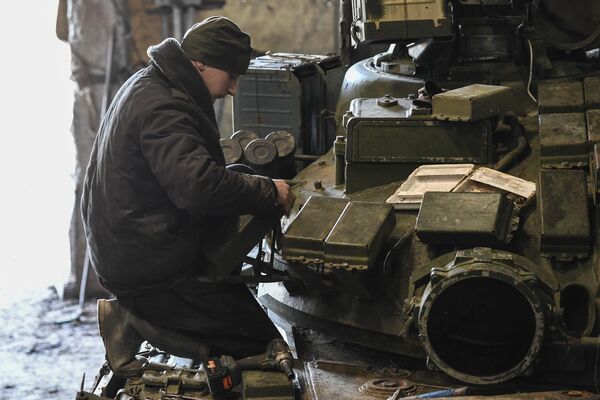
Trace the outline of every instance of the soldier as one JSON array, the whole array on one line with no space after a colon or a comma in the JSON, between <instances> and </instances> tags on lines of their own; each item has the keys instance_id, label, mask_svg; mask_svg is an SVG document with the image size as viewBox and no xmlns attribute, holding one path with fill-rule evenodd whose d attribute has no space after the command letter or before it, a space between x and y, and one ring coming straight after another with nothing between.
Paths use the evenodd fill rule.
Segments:
<instances>
[{"instance_id":1,"label":"soldier","mask_svg":"<svg viewBox=\"0 0 600 400\"><path fill-rule=\"evenodd\" d=\"M294 202L294 196L284 181L237 173L225 168L213 106L215 100L236 93L239 76L247 71L251 55L250 37L228 18L211 17L193 26L185 35L181 44L171 38L149 48L150 65L133 75L119 90L105 116L95 141L86 175L82 200L82 212L91 263L102 285L116 296L116 300L99 300L99 325L110 366L117 375L130 376L138 373L141 365L134 357L143 339L177 355L199 359L210 354L228 354L238 358L263 352L269 342L281 336L244 284L221 284L193 279L204 274L202 243L226 218L247 213L270 219L289 212Z\"/></svg>"}]
</instances>

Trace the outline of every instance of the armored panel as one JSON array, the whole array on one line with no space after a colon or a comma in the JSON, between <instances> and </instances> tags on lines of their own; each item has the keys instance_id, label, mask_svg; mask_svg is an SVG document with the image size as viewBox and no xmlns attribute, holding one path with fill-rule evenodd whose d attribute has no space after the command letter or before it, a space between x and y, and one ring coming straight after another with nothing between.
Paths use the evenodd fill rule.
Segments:
<instances>
[{"instance_id":1,"label":"armored panel","mask_svg":"<svg viewBox=\"0 0 600 400\"><path fill-rule=\"evenodd\" d=\"M425 244L444 244L479 245L492 246L509 242L512 237L512 232L515 227L513 220L514 205L503 193L466 193L444 192L425 192L416 223L416 235Z\"/></svg>"},{"instance_id":2,"label":"armored panel","mask_svg":"<svg viewBox=\"0 0 600 400\"><path fill-rule=\"evenodd\" d=\"M331 230L349 201L349 199L312 196L301 209L299 213L286 231L282 240L282 251L284 259L290 261L296 261L308 263L323 263L325 256L324 243Z\"/></svg>"},{"instance_id":3,"label":"armored panel","mask_svg":"<svg viewBox=\"0 0 600 400\"><path fill-rule=\"evenodd\" d=\"M246 74L240 77L238 93L234 100L234 130L248 130L257 132L262 139L274 131L286 131L294 135L300 152L307 154L323 154L331 145L335 137L335 129L321 117L323 110L327 110L338 99L335 89L339 87L345 70L338 56L329 56L276 53L253 59Z\"/></svg>"},{"instance_id":4,"label":"armored panel","mask_svg":"<svg viewBox=\"0 0 600 400\"><path fill-rule=\"evenodd\" d=\"M583 80L584 90L585 104L588 109L596 109L600 108L600 77L588 77Z\"/></svg>"},{"instance_id":5,"label":"armored panel","mask_svg":"<svg viewBox=\"0 0 600 400\"><path fill-rule=\"evenodd\" d=\"M441 93L433 96L432 118L456 121L475 121L501 114L513 109L514 101L514 97L511 89L504 86L498 86L478 84L471 85Z\"/></svg>"},{"instance_id":6,"label":"armored panel","mask_svg":"<svg viewBox=\"0 0 600 400\"><path fill-rule=\"evenodd\" d=\"M591 144L600 143L600 109L590 110L586 111L587 132L588 140Z\"/></svg>"},{"instance_id":7,"label":"armored panel","mask_svg":"<svg viewBox=\"0 0 600 400\"><path fill-rule=\"evenodd\" d=\"M362 0L352 0L353 15L355 23L354 32L355 40L363 41L408 39L435 36L446 36L452 34L451 24L446 14L446 2L442 0L408 0L401 2L394 0L380 0L376 1Z\"/></svg>"},{"instance_id":8,"label":"armored panel","mask_svg":"<svg viewBox=\"0 0 600 400\"><path fill-rule=\"evenodd\" d=\"M590 229L588 207L586 175L585 171L579 170L541 170L539 176L539 204L541 227L540 247L543 255L562 259L581 258L588 255L590 248Z\"/></svg>"},{"instance_id":9,"label":"armored panel","mask_svg":"<svg viewBox=\"0 0 600 400\"><path fill-rule=\"evenodd\" d=\"M348 193L374 186L404 179L417 167L424 164L489 164L492 160L492 138L491 125L488 120L471 122L434 120L430 115L412 115L412 102L407 99L368 99L360 98L352 101L350 109L344 120L346 135L346 188Z\"/></svg>"},{"instance_id":10,"label":"armored panel","mask_svg":"<svg viewBox=\"0 0 600 400\"><path fill-rule=\"evenodd\" d=\"M539 116L540 147L542 167L565 168L581 167L588 164L587 135L585 117L584 113L567 113L563 114L543 114Z\"/></svg>"},{"instance_id":11,"label":"armored panel","mask_svg":"<svg viewBox=\"0 0 600 400\"><path fill-rule=\"evenodd\" d=\"M355 117L348 120L346 128L347 138L346 162L351 163L358 162L405 163L489 163L491 156L491 134L489 125L483 122L467 123L434 120L428 116L408 116L410 101L398 100L400 104L390 107L377 106L377 99L354 99L351 108Z\"/></svg>"},{"instance_id":12,"label":"armored panel","mask_svg":"<svg viewBox=\"0 0 600 400\"><path fill-rule=\"evenodd\" d=\"M538 84L538 105L540 113L566 113L584 111L584 103L583 86L580 81L559 82L549 81Z\"/></svg>"},{"instance_id":13,"label":"armored panel","mask_svg":"<svg viewBox=\"0 0 600 400\"><path fill-rule=\"evenodd\" d=\"M325 241L325 265L329 267L349 269L366 269L373 265L385 240L389 236L395 225L395 215L392 206L388 204L352 201L345 208L342 214Z\"/></svg>"}]
</instances>

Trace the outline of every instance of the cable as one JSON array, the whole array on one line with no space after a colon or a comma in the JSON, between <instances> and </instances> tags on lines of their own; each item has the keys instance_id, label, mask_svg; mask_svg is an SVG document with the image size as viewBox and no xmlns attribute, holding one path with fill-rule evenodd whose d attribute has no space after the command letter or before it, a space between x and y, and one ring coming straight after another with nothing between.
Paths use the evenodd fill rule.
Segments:
<instances>
[{"instance_id":1,"label":"cable","mask_svg":"<svg viewBox=\"0 0 600 400\"><path fill-rule=\"evenodd\" d=\"M531 86L533 74L533 63L534 59L533 52L532 44L530 39L527 39L529 49L530 57L529 70L529 74L527 86L527 92L530 98L537 104L538 102L531 92L530 88Z\"/></svg>"}]
</instances>

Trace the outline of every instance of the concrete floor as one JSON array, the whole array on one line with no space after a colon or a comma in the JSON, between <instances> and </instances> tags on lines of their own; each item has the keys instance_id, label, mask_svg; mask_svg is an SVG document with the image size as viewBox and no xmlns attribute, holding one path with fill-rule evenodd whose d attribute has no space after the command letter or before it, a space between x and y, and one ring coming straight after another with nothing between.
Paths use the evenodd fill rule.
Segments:
<instances>
[{"instance_id":1,"label":"concrete floor","mask_svg":"<svg viewBox=\"0 0 600 400\"><path fill-rule=\"evenodd\" d=\"M81 320L71 321L79 313L79 306L73 302L63 302L58 297L54 288L38 290L0 306L0 400L17 399L23 400L62 399L74 399L81 383L83 373L85 373L86 388L90 386L98 370L103 363L104 353L102 342L98 334L96 322L95 303L86 304L84 316Z\"/></svg>"}]
</instances>

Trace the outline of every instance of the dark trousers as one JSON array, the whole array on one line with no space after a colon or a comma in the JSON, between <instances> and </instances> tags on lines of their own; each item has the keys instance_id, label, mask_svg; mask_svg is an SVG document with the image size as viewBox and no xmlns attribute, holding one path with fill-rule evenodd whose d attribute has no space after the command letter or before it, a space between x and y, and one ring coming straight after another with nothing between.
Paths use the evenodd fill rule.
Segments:
<instances>
[{"instance_id":1,"label":"dark trousers","mask_svg":"<svg viewBox=\"0 0 600 400\"><path fill-rule=\"evenodd\" d=\"M211 355L229 355L237 359L263 353L267 344L275 338L281 338L280 334L259 304L244 284L228 284L200 282L193 277L166 291L135 296L118 297L118 302L135 315L154 325L179 332L210 347Z\"/></svg>"}]
</instances>

